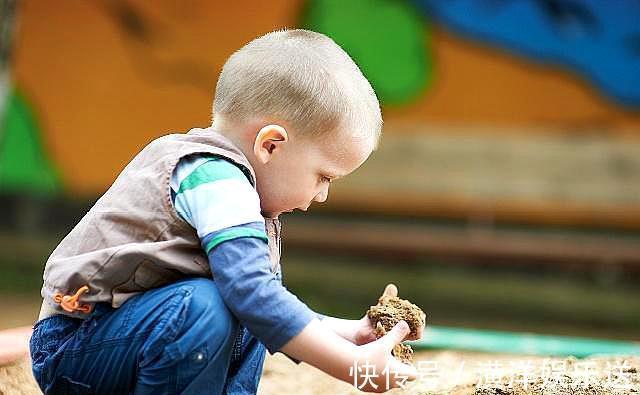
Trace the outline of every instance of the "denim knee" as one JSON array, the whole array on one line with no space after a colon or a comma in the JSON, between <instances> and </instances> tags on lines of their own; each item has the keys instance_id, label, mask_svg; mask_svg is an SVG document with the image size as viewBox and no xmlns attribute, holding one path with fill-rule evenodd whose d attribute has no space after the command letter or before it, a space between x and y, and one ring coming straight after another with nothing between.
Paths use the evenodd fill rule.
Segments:
<instances>
[{"instance_id":1,"label":"denim knee","mask_svg":"<svg viewBox=\"0 0 640 395\"><path fill-rule=\"evenodd\" d=\"M29 342L30 354L32 362L32 371L37 382L41 389L44 390L53 376L58 362L62 355L62 346L72 335L75 330L80 326L81 320L76 319L60 315L56 315L36 322L33 328L34 329Z\"/></svg>"},{"instance_id":2,"label":"denim knee","mask_svg":"<svg viewBox=\"0 0 640 395\"><path fill-rule=\"evenodd\" d=\"M183 328L180 338L176 340L176 346L184 355L203 345L212 358L219 350L229 348L229 344L233 344L239 330L239 323L225 304L214 282L210 279L198 278L183 281L181 286L189 290L188 295L185 299Z\"/></svg>"},{"instance_id":3,"label":"denim knee","mask_svg":"<svg viewBox=\"0 0 640 395\"><path fill-rule=\"evenodd\" d=\"M207 279L191 279L180 282L178 286L182 299L179 309L173 312L172 317L175 333L170 342L165 345L163 354L156 362L150 373L154 372L160 367L168 367L167 372L175 372L175 392L194 393L204 393L203 388L215 387L224 385L231 360L234 343L240 328L239 323L224 303L214 282ZM142 371L140 380L147 380L147 371Z\"/></svg>"}]
</instances>

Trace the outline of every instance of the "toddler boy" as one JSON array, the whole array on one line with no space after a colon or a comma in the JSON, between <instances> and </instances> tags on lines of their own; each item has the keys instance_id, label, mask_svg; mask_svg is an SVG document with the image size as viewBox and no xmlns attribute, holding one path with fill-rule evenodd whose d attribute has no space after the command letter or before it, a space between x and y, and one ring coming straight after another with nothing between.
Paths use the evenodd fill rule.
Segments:
<instances>
[{"instance_id":1,"label":"toddler boy","mask_svg":"<svg viewBox=\"0 0 640 395\"><path fill-rule=\"evenodd\" d=\"M306 211L312 202L325 202L331 182L348 174L360 166L377 146L382 124L379 104L372 88L350 57L327 36L304 30L273 31L248 43L226 61L217 83L211 127L163 136L150 143L127 165L110 188L55 249L44 267L43 305L30 342L34 374L44 393L147 394L256 393L266 351L284 353L293 359L306 362L339 379L354 383L353 373L366 363L392 372L391 388L402 384L393 378L415 379L415 369L396 360L389 351L410 333L404 321L378 341L366 316L359 320L345 320L316 314L281 284L279 215L297 209ZM363 390L386 391L386 376L372 378ZM396 295L397 291L391 284L384 292Z\"/></svg>"}]
</instances>

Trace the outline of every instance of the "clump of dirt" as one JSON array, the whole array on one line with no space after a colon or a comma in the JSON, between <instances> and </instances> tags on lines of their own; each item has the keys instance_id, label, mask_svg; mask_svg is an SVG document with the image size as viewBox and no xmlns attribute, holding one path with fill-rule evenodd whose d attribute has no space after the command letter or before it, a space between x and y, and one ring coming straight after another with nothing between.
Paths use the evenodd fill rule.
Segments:
<instances>
[{"instance_id":1,"label":"clump of dirt","mask_svg":"<svg viewBox=\"0 0 640 395\"><path fill-rule=\"evenodd\" d=\"M413 351L411 347L406 344L400 343L393 347L392 354L402 362L406 364L411 364L413 357ZM387 332L380 321L378 321L375 329L377 338L384 336Z\"/></svg>"},{"instance_id":2,"label":"clump of dirt","mask_svg":"<svg viewBox=\"0 0 640 395\"><path fill-rule=\"evenodd\" d=\"M377 305L373 306L367 311L367 315L376 331L376 337L379 338L383 336L395 326L399 321L404 320L409 325L411 338L416 338L420 327L424 327L426 323L426 314L417 306L406 300L393 296L383 295L379 300ZM392 354L404 363L409 364L412 362L413 350L409 345L400 343L394 347Z\"/></svg>"}]
</instances>

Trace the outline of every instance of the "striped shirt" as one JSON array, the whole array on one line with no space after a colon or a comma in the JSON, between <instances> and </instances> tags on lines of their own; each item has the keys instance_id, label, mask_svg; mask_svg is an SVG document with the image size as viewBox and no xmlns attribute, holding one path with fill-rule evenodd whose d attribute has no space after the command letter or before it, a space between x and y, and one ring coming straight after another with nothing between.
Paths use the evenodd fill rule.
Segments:
<instances>
[{"instance_id":1,"label":"striped shirt","mask_svg":"<svg viewBox=\"0 0 640 395\"><path fill-rule=\"evenodd\" d=\"M264 220L261 214L259 196L243 172L237 166L226 160L210 156L197 155L183 158L176 167L170 183L173 194L174 206L179 215L195 229L203 244L203 248L207 254L221 242L240 237L255 237L268 241L264 225Z\"/></svg>"},{"instance_id":2,"label":"striped shirt","mask_svg":"<svg viewBox=\"0 0 640 395\"><path fill-rule=\"evenodd\" d=\"M202 247L207 253L216 284L227 306L245 327L264 344L271 353L276 352L303 329L313 318L321 318L284 287L279 273L272 273L264 221L261 213L259 196L242 170L234 164L222 158L209 155L193 155L181 159L173 172L170 184L174 206L179 215L194 228L200 239Z\"/></svg>"}]
</instances>

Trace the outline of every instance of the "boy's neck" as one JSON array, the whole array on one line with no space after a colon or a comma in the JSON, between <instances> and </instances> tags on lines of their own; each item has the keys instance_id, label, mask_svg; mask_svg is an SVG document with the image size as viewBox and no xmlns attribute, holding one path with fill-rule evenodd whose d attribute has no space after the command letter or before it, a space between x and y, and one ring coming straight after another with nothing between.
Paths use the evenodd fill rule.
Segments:
<instances>
[{"instance_id":1,"label":"boy's neck","mask_svg":"<svg viewBox=\"0 0 640 395\"><path fill-rule=\"evenodd\" d=\"M253 152L253 144L255 137L257 125L238 125L226 122L218 122L214 121L210 127L213 131L222 135L233 143L245 156L251 165L255 169L256 164Z\"/></svg>"}]
</instances>

